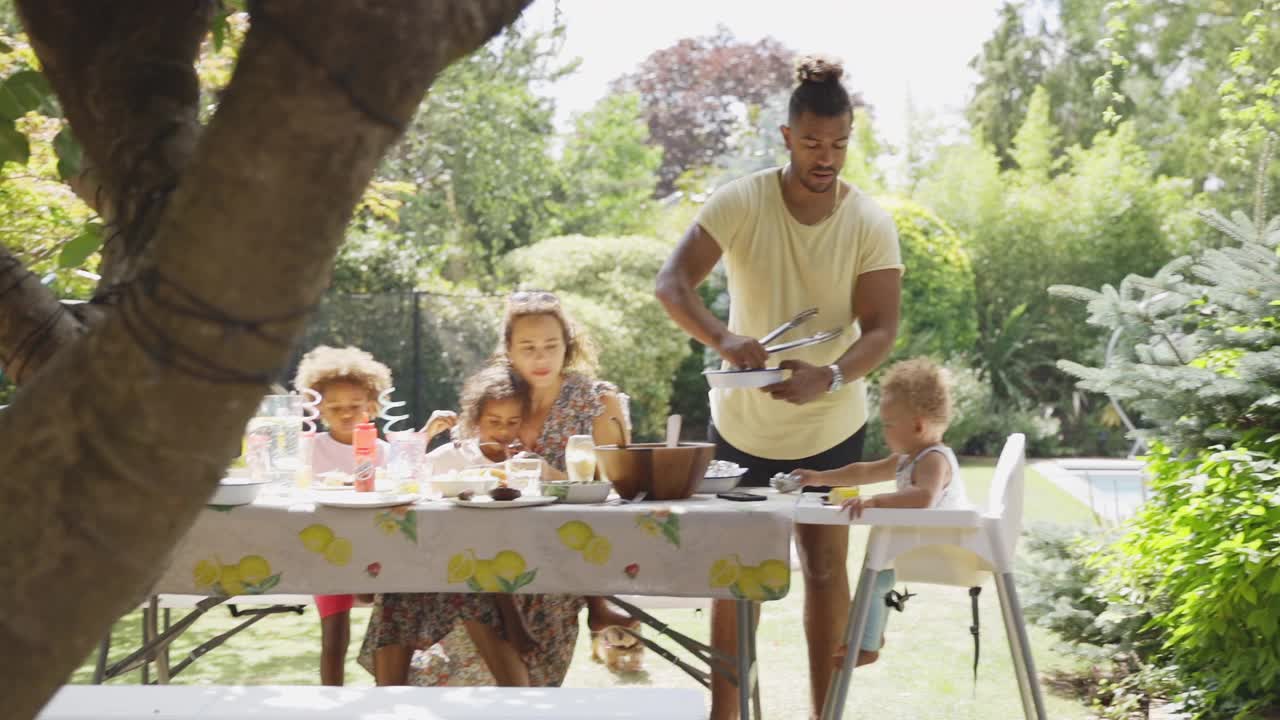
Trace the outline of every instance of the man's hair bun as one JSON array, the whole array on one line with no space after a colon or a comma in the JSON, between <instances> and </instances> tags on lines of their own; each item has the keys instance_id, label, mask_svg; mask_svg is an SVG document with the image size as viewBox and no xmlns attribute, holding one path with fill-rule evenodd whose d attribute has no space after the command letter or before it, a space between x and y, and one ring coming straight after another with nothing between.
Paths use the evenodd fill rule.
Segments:
<instances>
[{"instance_id":1,"label":"man's hair bun","mask_svg":"<svg viewBox=\"0 0 1280 720\"><path fill-rule=\"evenodd\" d=\"M818 83L839 82L844 72L843 63L839 60L829 56L819 55L806 55L799 59L796 66L796 75L799 83Z\"/></svg>"}]
</instances>

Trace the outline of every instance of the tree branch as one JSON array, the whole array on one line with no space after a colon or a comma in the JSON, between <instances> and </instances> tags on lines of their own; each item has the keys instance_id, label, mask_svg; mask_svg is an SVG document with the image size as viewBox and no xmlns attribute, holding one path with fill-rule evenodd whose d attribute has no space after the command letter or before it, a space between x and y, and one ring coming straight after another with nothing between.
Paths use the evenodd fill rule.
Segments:
<instances>
[{"instance_id":1,"label":"tree branch","mask_svg":"<svg viewBox=\"0 0 1280 720\"><path fill-rule=\"evenodd\" d=\"M5 247L0 246L0 370L19 384L29 380L48 362L59 349L80 336L84 326L76 317L66 311L56 296Z\"/></svg>"},{"instance_id":2,"label":"tree branch","mask_svg":"<svg viewBox=\"0 0 1280 720\"><path fill-rule=\"evenodd\" d=\"M154 221L194 149L199 129L198 116L199 82L193 65L213 14L215 0L118 0L102 3L86 3L75 0L19 0L18 4L32 44L76 136L84 150L86 170L70 184L77 194L110 223L100 271L108 288L133 276L151 240Z\"/></svg>"},{"instance_id":3,"label":"tree branch","mask_svg":"<svg viewBox=\"0 0 1280 720\"><path fill-rule=\"evenodd\" d=\"M385 0L322 4L303 0L275 0L253 6L255 16L226 95L160 216L149 263L125 287L116 310L57 355L0 416L0 437L20 439L0 444L0 508L9 509L0 530L0 668L0 696L15 717L31 717L116 620L143 594L164 566L166 553L185 533L237 449L243 429L266 386L264 378L283 365L309 308L321 296L348 219L378 160L408 120L431 80L447 63L474 48L516 17L527 0L473 2Z\"/></svg>"}]
</instances>

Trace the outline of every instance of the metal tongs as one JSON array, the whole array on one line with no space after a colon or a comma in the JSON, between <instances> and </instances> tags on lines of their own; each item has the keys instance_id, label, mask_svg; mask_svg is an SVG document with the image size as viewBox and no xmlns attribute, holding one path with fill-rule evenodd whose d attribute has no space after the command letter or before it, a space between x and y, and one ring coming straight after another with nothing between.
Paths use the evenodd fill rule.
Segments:
<instances>
[{"instance_id":1,"label":"metal tongs","mask_svg":"<svg viewBox=\"0 0 1280 720\"><path fill-rule=\"evenodd\" d=\"M809 308L799 313L787 322L773 330L759 340L769 354L797 348L820 344L832 340L841 334L841 330L838 328L818 333L809 337L770 346L768 343L817 315L817 308Z\"/></svg>"}]
</instances>

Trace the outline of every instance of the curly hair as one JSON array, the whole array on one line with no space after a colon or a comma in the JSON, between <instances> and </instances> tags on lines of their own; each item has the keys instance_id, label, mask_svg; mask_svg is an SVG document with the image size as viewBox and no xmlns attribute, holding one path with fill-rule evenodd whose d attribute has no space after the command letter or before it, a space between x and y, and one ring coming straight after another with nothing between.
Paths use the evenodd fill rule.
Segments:
<instances>
[{"instance_id":1,"label":"curly hair","mask_svg":"<svg viewBox=\"0 0 1280 720\"><path fill-rule=\"evenodd\" d=\"M502 335L491 361L496 365L509 364L509 351L515 321L523 317L544 316L554 317L561 327L565 351L563 368L565 372L575 371L592 377L597 369L597 357L594 345L586 334L568 314L557 297L550 291L516 291L508 299L504 315Z\"/></svg>"},{"instance_id":2,"label":"curly hair","mask_svg":"<svg viewBox=\"0 0 1280 720\"><path fill-rule=\"evenodd\" d=\"M951 422L952 402L949 373L931 359L924 357L917 357L895 363L887 369L880 383L880 391L883 396L891 396L893 402L903 402L913 415L921 417L934 426L944 428Z\"/></svg>"},{"instance_id":3,"label":"curly hair","mask_svg":"<svg viewBox=\"0 0 1280 720\"><path fill-rule=\"evenodd\" d=\"M471 376L465 381L459 398L460 414L453 435L456 439L470 439L478 436L480 420L487 402L511 399L519 400L523 409L527 411L529 402L527 387L507 364L495 364L484 368Z\"/></svg>"},{"instance_id":4,"label":"curly hair","mask_svg":"<svg viewBox=\"0 0 1280 720\"><path fill-rule=\"evenodd\" d=\"M807 112L823 117L833 117L852 113L855 104L841 81L844 71L842 62L834 58L818 55L806 55L799 59L796 66L797 85L789 100L789 118L793 121L800 115Z\"/></svg>"},{"instance_id":5,"label":"curly hair","mask_svg":"<svg viewBox=\"0 0 1280 720\"><path fill-rule=\"evenodd\" d=\"M323 394L325 385L335 382L347 382L366 388L372 398L392 386L392 377L390 369L367 352L355 347L338 348L321 345L306 353L299 364L293 382L296 389L310 388Z\"/></svg>"}]
</instances>

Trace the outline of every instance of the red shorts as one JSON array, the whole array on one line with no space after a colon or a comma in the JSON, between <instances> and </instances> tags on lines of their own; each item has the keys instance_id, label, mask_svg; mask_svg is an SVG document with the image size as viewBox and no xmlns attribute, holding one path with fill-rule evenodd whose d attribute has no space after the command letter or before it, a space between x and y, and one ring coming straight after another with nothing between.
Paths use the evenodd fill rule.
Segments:
<instances>
[{"instance_id":1,"label":"red shorts","mask_svg":"<svg viewBox=\"0 0 1280 720\"><path fill-rule=\"evenodd\" d=\"M317 595L313 597L321 619L343 612L349 612L353 607L355 598L353 594L341 594L339 595Z\"/></svg>"}]
</instances>

